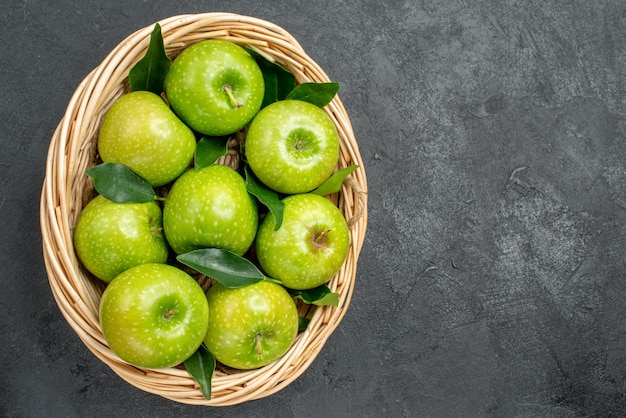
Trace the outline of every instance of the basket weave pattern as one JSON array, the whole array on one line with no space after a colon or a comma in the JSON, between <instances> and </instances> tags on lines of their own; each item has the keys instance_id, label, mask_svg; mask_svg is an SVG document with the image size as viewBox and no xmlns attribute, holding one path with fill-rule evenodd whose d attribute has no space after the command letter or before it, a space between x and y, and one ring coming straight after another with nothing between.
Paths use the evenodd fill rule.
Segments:
<instances>
[{"instance_id":1,"label":"basket weave pattern","mask_svg":"<svg viewBox=\"0 0 626 418\"><path fill-rule=\"evenodd\" d=\"M51 139L41 199L40 217L44 259L52 292L58 306L68 323L91 352L128 383L140 389L181 403L219 406L236 404L270 395L282 389L302 374L319 353L326 341L341 321L349 305L353 290L358 257L363 243L367 222L367 185L362 161L349 119L338 96L325 109L336 125L341 141L339 169L356 163L359 167L344 184L337 203L350 225L351 246L345 265L327 285L340 295L338 307L302 307L300 313L308 316L311 320L306 330L299 334L289 352L276 362L256 370L238 371L217 368L212 383L212 400L203 397L197 384L184 368L148 369L131 366L115 355L105 341L99 324L98 309L104 285L90 276L81 266L74 252L72 240L74 227L81 210L93 194L93 184L83 171L95 164L97 135L103 115L117 98L128 91L127 76L133 65L146 53L153 24L128 36L80 83ZM210 38L224 39L249 46L268 58L281 64L291 71L299 82L324 82L330 80L320 67L308 57L296 40L282 28L261 19L227 13L207 13L177 16L159 21L167 53L173 57L189 44Z\"/></svg>"}]
</instances>

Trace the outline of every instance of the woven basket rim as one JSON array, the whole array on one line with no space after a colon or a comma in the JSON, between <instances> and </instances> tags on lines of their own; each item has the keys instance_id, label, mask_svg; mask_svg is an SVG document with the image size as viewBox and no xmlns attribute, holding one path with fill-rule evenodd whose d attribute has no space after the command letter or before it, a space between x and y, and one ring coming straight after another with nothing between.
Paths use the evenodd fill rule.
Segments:
<instances>
[{"instance_id":1,"label":"woven basket rim","mask_svg":"<svg viewBox=\"0 0 626 418\"><path fill-rule=\"evenodd\" d=\"M338 95L324 108L335 124L341 139L339 168L355 164L359 166L351 175L341 190L338 205L350 223L351 245L346 263L327 285L340 295L339 307L319 307L312 309L309 327L299 335L287 354L275 362L259 369L228 374L225 370L217 370L213 378L211 400L204 399L196 383L183 368L149 369L131 366L115 355L106 344L98 321L98 303L104 287L87 274L75 256L72 239L73 227L92 187L83 172L93 162L95 154L95 140L101 118L113 101L128 91L127 80L128 70L145 54L154 23L136 31L125 38L78 85L50 141L40 203L40 219L44 260L51 290L58 307L69 324L89 350L125 381L142 390L180 403L215 406L233 405L268 396L282 389L295 380L308 368L345 315L353 293L357 264L367 228L367 183L363 163L347 112ZM259 18L238 14L213 12L172 16L159 21L167 53L172 56L190 44L206 38L226 39L249 46L292 71L298 81L330 81L327 75L305 52L296 39L280 26Z\"/></svg>"}]
</instances>

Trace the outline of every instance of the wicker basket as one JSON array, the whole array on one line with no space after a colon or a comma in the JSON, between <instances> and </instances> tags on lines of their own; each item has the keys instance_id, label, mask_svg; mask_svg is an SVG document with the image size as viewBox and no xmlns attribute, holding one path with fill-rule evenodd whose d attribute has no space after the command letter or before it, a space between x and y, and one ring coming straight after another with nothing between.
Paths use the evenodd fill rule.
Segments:
<instances>
[{"instance_id":1,"label":"wicker basket","mask_svg":"<svg viewBox=\"0 0 626 418\"><path fill-rule=\"evenodd\" d=\"M366 179L362 161L349 119L338 96L325 109L335 123L341 139L340 167L357 164L361 167L348 178L339 195L338 205L350 223L351 247L345 264L328 285L340 295L338 307L302 307L300 311L311 319L308 328L300 334L287 354L276 362L256 370L240 371L217 368L212 383L212 399L208 400L203 397L197 384L184 368L152 369L137 368L124 362L111 351L103 337L98 318L98 308L104 285L91 277L81 266L73 249L72 236L77 217L94 189L84 171L96 161L96 139L102 116L114 101L128 90L127 76L131 67L144 55L154 26L150 25L134 33L121 42L80 84L69 102L66 112L51 140L41 199L40 217L45 263L52 292L63 315L88 349L128 383L140 389L181 403L219 406L236 404L270 395L282 389L303 373L319 353L324 344L343 318L351 299L359 254L363 243L367 222ZM206 13L171 17L160 22L167 53L173 56L190 44L208 38L219 38L251 46L266 57L282 64L294 74L298 82L310 81L319 82L330 81L322 69L308 57L296 40L282 28L257 18L226 13Z\"/></svg>"}]
</instances>

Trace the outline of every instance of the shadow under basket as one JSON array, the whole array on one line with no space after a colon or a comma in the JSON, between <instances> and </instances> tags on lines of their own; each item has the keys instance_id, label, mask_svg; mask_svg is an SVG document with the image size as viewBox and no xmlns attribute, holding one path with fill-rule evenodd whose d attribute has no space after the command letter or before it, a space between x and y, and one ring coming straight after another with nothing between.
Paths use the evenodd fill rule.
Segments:
<instances>
[{"instance_id":1,"label":"shadow under basket","mask_svg":"<svg viewBox=\"0 0 626 418\"><path fill-rule=\"evenodd\" d=\"M353 291L359 254L363 244L367 223L367 186L364 168L348 116L338 96L324 108L335 124L341 140L339 168L356 164L360 167L348 177L337 197L336 202L349 223L351 246L344 265L328 284L330 289L339 294L339 306L301 307L301 312L311 319L307 329L299 334L291 349L280 359L260 369L241 371L218 367L213 375L211 400L204 398L198 385L183 367L160 369L139 368L128 364L113 353L104 339L98 317L98 307L105 286L85 271L75 255L72 238L78 215L93 193L93 185L84 170L96 163L97 136L102 117L114 101L128 91L128 72L146 53L154 24L132 34L121 42L79 85L72 97L50 143L41 198L40 216L44 260L51 289L58 306L68 323L91 352L128 383L140 389L180 403L217 406L233 405L268 396L284 388L302 374L316 357L347 311ZM226 39L241 45L246 45L291 71L299 82L326 82L330 80L320 67L308 57L296 40L282 28L266 21L251 17L227 13L205 13L201 14L175 16L159 21L167 54L173 57L188 45L209 38Z\"/></svg>"}]
</instances>

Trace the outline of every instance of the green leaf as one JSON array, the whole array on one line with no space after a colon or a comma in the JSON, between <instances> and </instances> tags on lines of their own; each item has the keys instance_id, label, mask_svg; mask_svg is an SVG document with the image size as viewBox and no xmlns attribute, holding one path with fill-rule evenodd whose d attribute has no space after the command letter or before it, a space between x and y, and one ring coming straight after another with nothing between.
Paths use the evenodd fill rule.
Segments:
<instances>
[{"instance_id":1,"label":"green leaf","mask_svg":"<svg viewBox=\"0 0 626 418\"><path fill-rule=\"evenodd\" d=\"M123 164L113 163L102 163L86 170L86 174L94 179L94 184L96 191L108 199L118 203L143 203L158 199L155 192L150 183L127 166Z\"/></svg>"},{"instance_id":2,"label":"green leaf","mask_svg":"<svg viewBox=\"0 0 626 418\"><path fill-rule=\"evenodd\" d=\"M195 154L194 164L197 169L209 166L216 162L221 157L225 155L228 151L228 142L229 138L228 136L220 137L211 137L205 136L198 141Z\"/></svg>"},{"instance_id":3,"label":"green leaf","mask_svg":"<svg viewBox=\"0 0 626 418\"><path fill-rule=\"evenodd\" d=\"M251 262L245 258L235 253L225 249L217 248L205 248L188 252L177 256L177 260L187 266L195 270L216 280L226 287L233 288L240 287L258 282L265 278L264 274Z\"/></svg>"},{"instance_id":4,"label":"green leaf","mask_svg":"<svg viewBox=\"0 0 626 418\"><path fill-rule=\"evenodd\" d=\"M263 72L263 75L265 87L265 91L263 100L261 106L263 108L272 103L278 101L278 90L277 86L278 80L277 74L274 72Z\"/></svg>"},{"instance_id":5,"label":"green leaf","mask_svg":"<svg viewBox=\"0 0 626 418\"><path fill-rule=\"evenodd\" d=\"M202 344L195 353L186 360L185 360L184 365L189 374L190 374L199 385L202 393L206 399L211 400L211 384L212 378L216 365L216 360L210 351Z\"/></svg>"},{"instance_id":6,"label":"green leaf","mask_svg":"<svg viewBox=\"0 0 626 418\"><path fill-rule=\"evenodd\" d=\"M293 74L278 63L268 60L267 58L247 46L246 49L255 60L259 66L262 72L265 84L265 93L262 108L276 101L283 100L293 90L296 85L296 80Z\"/></svg>"},{"instance_id":7,"label":"green leaf","mask_svg":"<svg viewBox=\"0 0 626 418\"><path fill-rule=\"evenodd\" d=\"M343 182L347 176L356 170L360 166L356 165L353 165L337 171L330 176L324 183L310 193L317 194L323 196L334 193L338 192L341 188Z\"/></svg>"},{"instance_id":8,"label":"green leaf","mask_svg":"<svg viewBox=\"0 0 626 418\"><path fill-rule=\"evenodd\" d=\"M165 77L170 68L172 60L166 54L161 31L160 25L156 23L150 38L150 43L148 48L144 57L133 66L129 73L129 82L132 91L149 91L159 95L164 91L164 83Z\"/></svg>"},{"instance_id":9,"label":"green leaf","mask_svg":"<svg viewBox=\"0 0 626 418\"><path fill-rule=\"evenodd\" d=\"M311 319L306 317L299 317L298 332L302 332L303 331L307 328L309 323L310 323Z\"/></svg>"},{"instance_id":10,"label":"green leaf","mask_svg":"<svg viewBox=\"0 0 626 418\"><path fill-rule=\"evenodd\" d=\"M284 208L284 203L275 191L266 186L258 180L247 164L244 169L246 180L246 188L248 192L256 197L261 203L267 207L270 212L275 216L275 225L274 230L277 231L282 224Z\"/></svg>"},{"instance_id":11,"label":"green leaf","mask_svg":"<svg viewBox=\"0 0 626 418\"><path fill-rule=\"evenodd\" d=\"M326 285L322 285L315 288L306 290L301 290L287 289L292 297L301 299L305 303L320 306L332 305L333 306L338 306L338 300L339 294L331 291Z\"/></svg>"},{"instance_id":12,"label":"green leaf","mask_svg":"<svg viewBox=\"0 0 626 418\"><path fill-rule=\"evenodd\" d=\"M331 101L339 90L339 83L333 82L316 83L314 82L307 82L297 85L286 97L286 99L293 99L305 101L316 105L320 107L323 107Z\"/></svg>"}]
</instances>

